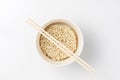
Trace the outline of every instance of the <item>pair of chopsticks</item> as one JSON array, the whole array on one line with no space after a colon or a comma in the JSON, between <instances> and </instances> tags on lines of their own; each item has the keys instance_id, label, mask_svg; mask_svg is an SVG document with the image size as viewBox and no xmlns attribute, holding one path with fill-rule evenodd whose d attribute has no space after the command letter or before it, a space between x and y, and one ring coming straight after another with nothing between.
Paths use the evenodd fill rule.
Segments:
<instances>
[{"instance_id":1,"label":"pair of chopsticks","mask_svg":"<svg viewBox=\"0 0 120 80\"><path fill-rule=\"evenodd\" d=\"M43 29L36 23L30 18L28 18L27 23L29 24L35 29L39 32L45 37L53 43L60 49L65 53L71 57L72 58L84 68L88 71L90 72L94 72L95 71L94 68L93 68L89 65L83 60L73 53L73 52L63 45L57 40L48 33Z\"/></svg>"}]
</instances>

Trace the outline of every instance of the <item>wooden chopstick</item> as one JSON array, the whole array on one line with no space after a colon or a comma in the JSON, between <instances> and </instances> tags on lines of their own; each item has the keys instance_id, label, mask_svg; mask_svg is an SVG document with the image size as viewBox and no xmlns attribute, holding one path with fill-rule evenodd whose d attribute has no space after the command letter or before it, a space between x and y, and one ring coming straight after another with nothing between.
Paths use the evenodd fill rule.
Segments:
<instances>
[{"instance_id":1,"label":"wooden chopstick","mask_svg":"<svg viewBox=\"0 0 120 80\"><path fill-rule=\"evenodd\" d=\"M89 65L83 60L76 55L70 50L63 45L57 40L49 34L36 23L31 19L30 18L27 20L27 24L28 23L31 25L39 32L49 40L53 43L64 52L72 58L83 67L90 72L94 72L95 71L94 68L93 68Z\"/></svg>"}]
</instances>

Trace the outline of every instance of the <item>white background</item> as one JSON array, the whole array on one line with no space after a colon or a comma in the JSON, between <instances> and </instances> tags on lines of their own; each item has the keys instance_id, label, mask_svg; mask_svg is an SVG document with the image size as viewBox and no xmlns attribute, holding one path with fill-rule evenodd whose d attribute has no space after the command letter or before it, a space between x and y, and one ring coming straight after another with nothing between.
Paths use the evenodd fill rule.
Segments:
<instances>
[{"instance_id":1,"label":"white background","mask_svg":"<svg viewBox=\"0 0 120 80\"><path fill-rule=\"evenodd\" d=\"M54 80L120 80L120 0L0 0L0 80ZM41 25L42 25L48 21L53 19L60 18L66 18L66 19L74 21L74 23L78 25L82 31L85 39L85 45L82 53L80 57L90 64L91 65L96 69L96 73L89 73L76 63L73 63L67 66L62 67L58 67L52 66L42 59L39 54L36 48L36 37L37 33L32 27L28 25L25 21L28 17L32 18Z\"/></svg>"}]
</instances>

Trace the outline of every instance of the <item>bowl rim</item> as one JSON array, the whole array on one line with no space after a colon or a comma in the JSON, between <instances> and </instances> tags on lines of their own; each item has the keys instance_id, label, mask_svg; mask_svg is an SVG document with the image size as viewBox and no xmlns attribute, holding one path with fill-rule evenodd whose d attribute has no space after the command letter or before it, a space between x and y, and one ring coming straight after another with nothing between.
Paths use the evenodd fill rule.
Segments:
<instances>
[{"instance_id":1,"label":"bowl rim","mask_svg":"<svg viewBox=\"0 0 120 80\"><path fill-rule=\"evenodd\" d=\"M74 23L69 20L63 19L54 19L50 21L43 25L42 28L44 29L50 25L56 23L60 22L58 23L64 23L70 26L75 32L77 36L78 40L78 46L76 52L75 53L78 57L80 55L83 49L84 43L83 35L81 30L80 29L77 25L73 24ZM43 53L39 45L39 40L41 33L38 32L37 34L36 43L37 48L40 55L41 57L42 55L42 58L46 61L51 64L53 64L57 66L61 66L70 64L70 63L74 62L74 59L70 58L64 59L66 60L58 61L54 61L43 54Z\"/></svg>"}]
</instances>

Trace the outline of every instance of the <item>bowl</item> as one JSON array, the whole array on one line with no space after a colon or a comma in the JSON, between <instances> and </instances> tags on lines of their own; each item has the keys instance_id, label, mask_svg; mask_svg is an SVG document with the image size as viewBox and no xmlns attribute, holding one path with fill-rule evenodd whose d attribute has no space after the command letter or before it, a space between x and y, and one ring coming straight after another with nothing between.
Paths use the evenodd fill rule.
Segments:
<instances>
[{"instance_id":1,"label":"bowl","mask_svg":"<svg viewBox=\"0 0 120 80\"><path fill-rule=\"evenodd\" d=\"M52 20L48 22L43 26L41 27L44 29L50 25L56 23L63 23L69 25L69 27L70 27L76 32L77 40L78 38L77 51L76 49L75 54L78 56L81 54L83 47L84 42L82 33L78 26L67 20L63 19L56 19ZM51 64L58 66L62 66L67 65L73 62L74 62L73 58L70 57L64 60L59 61L55 61L47 57L42 51L39 44L39 40L41 35L42 34L38 32L37 34L36 43L38 51L41 57L46 61Z\"/></svg>"}]
</instances>

